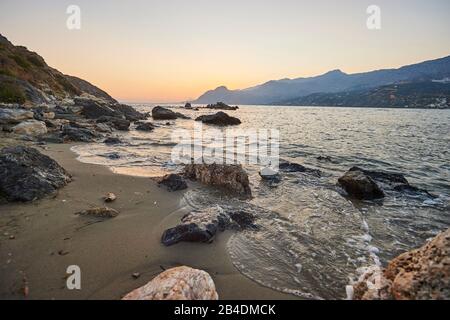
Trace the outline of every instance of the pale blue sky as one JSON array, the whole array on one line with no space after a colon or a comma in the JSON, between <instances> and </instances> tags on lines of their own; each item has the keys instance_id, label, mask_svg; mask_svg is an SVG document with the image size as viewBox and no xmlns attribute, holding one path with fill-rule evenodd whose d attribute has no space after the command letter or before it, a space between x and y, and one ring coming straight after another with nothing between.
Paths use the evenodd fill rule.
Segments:
<instances>
[{"instance_id":1,"label":"pale blue sky","mask_svg":"<svg viewBox=\"0 0 450 320\"><path fill-rule=\"evenodd\" d=\"M24 45L42 55L48 63L65 73L82 77L98 85L119 99L139 101L177 101L196 97L204 91L224 84L232 89L248 87L271 79L317 75L338 68L349 73L399 66L450 55L450 0L343 0L337 1L265 0L230 1L200 0L96 0L52 0L0 0L0 32L16 44ZM66 9L69 4L79 5L82 13L82 30L70 32L66 27ZM371 3L382 7L382 30L376 31L366 29L366 9Z\"/></svg>"}]
</instances>

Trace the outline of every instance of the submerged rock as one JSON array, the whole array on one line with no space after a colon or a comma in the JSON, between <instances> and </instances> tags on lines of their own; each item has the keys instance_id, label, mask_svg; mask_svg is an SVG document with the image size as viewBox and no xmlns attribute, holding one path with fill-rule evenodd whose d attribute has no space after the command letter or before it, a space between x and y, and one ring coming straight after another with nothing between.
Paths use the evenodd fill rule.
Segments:
<instances>
[{"instance_id":1,"label":"submerged rock","mask_svg":"<svg viewBox=\"0 0 450 320\"><path fill-rule=\"evenodd\" d=\"M196 121L200 121L204 123L209 124L220 126L224 126L237 125L241 124L241 122L238 118L232 117L227 114L223 112L218 112L218 113L210 115L204 115L199 117L194 120Z\"/></svg>"},{"instance_id":2,"label":"submerged rock","mask_svg":"<svg viewBox=\"0 0 450 320\"><path fill-rule=\"evenodd\" d=\"M189 179L195 180L207 185L219 187L243 197L250 198L252 195L248 176L241 165L204 164L190 164L185 166L184 171L184 176Z\"/></svg>"},{"instance_id":3,"label":"submerged rock","mask_svg":"<svg viewBox=\"0 0 450 320\"><path fill-rule=\"evenodd\" d=\"M183 190L188 188L187 184L183 177L177 174L168 174L163 177L158 181L158 185L162 185L166 187L169 191L174 191Z\"/></svg>"},{"instance_id":4,"label":"submerged rock","mask_svg":"<svg viewBox=\"0 0 450 320\"><path fill-rule=\"evenodd\" d=\"M144 286L137 289L127 294L122 300L218 300L218 295L213 281L209 274L204 271L190 268L190 267L183 266L167 270L160 274Z\"/></svg>"},{"instance_id":5,"label":"submerged rock","mask_svg":"<svg viewBox=\"0 0 450 320\"><path fill-rule=\"evenodd\" d=\"M47 133L47 128L45 122L34 120L27 120L13 127L12 129L15 134L31 136L37 136L42 135Z\"/></svg>"},{"instance_id":6,"label":"submerged rock","mask_svg":"<svg viewBox=\"0 0 450 320\"><path fill-rule=\"evenodd\" d=\"M114 209L106 207L95 207L97 208L92 208L75 213L78 215L85 216L89 216L101 218L113 218L119 215L118 211Z\"/></svg>"},{"instance_id":7,"label":"submerged rock","mask_svg":"<svg viewBox=\"0 0 450 320\"><path fill-rule=\"evenodd\" d=\"M279 164L279 168L281 172L296 173L298 172L303 173L311 173L320 176L321 174L319 170L315 169L308 168L302 165L297 163L291 162L285 160L281 160Z\"/></svg>"},{"instance_id":8,"label":"submerged rock","mask_svg":"<svg viewBox=\"0 0 450 320\"><path fill-rule=\"evenodd\" d=\"M355 299L361 300L384 299L409 300L450 300L450 228L420 248L402 254L390 262L385 270L381 271L377 271L372 268L360 278L358 282L354 285Z\"/></svg>"},{"instance_id":9,"label":"submerged rock","mask_svg":"<svg viewBox=\"0 0 450 320\"><path fill-rule=\"evenodd\" d=\"M190 118L182 114L160 106L156 106L156 107L152 109L152 118L155 120L174 120L179 118L182 119L188 119Z\"/></svg>"},{"instance_id":10,"label":"submerged rock","mask_svg":"<svg viewBox=\"0 0 450 320\"><path fill-rule=\"evenodd\" d=\"M57 162L33 148L22 146L2 148L0 155L0 195L11 201L30 201L42 198L47 195L53 193L71 181L71 177Z\"/></svg>"},{"instance_id":11,"label":"submerged rock","mask_svg":"<svg viewBox=\"0 0 450 320\"><path fill-rule=\"evenodd\" d=\"M145 131L149 132L154 130L155 128L153 124L148 122L141 122L143 123L138 123L135 129L139 131Z\"/></svg>"},{"instance_id":12,"label":"submerged rock","mask_svg":"<svg viewBox=\"0 0 450 320\"><path fill-rule=\"evenodd\" d=\"M364 174L364 172L357 170L348 171L345 175L338 179L338 182L349 195L358 199L365 200L372 200L386 197L384 193L376 183L368 176Z\"/></svg>"}]
</instances>

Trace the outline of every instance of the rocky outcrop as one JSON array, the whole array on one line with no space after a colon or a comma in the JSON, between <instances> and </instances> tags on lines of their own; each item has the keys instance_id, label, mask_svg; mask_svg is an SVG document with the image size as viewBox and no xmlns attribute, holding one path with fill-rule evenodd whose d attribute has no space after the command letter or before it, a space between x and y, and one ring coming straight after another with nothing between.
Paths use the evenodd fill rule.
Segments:
<instances>
[{"instance_id":1,"label":"rocky outcrop","mask_svg":"<svg viewBox=\"0 0 450 320\"><path fill-rule=\"evenodd\" d=\"M71 181L71 177L57 162L33 148L22 146L3 148L0 153L0 195L10 201L30 201L42 198L45 196L53 193Z\"/></svg>"},{"instance_id":2,"label":"rocky outcrop","mask_svg":"<svg viewBox=\"0 0 450 320\"><path fill-rule=\"evenodd\" d=\"M146 114L139 112L136 110L131 106L123 104L114 104L109 106L111 107L111 108L117 112L118 112L124 116L126 120L133 122L147 119L148 116Z\"/></svg>"},{"instance_id":3,"label":"rocky outcrop","mask_svg":"<svg viewBox=\"0 0 450 320\"><path fill-rule=\"evenodd\" d=\"M350 170L346 174L337 180L342 187L348 194L348 195L357 199L366 200L372 200L386 197L384 193L376 183L368 176L361 171L357 170Z\"/></svg>"},{"instance_id":4,"label":"rocky outcrop","mask_svg":"<svg viewBox=\"0 0 450 320\"><path fill-rule=\"evenodd\" d=\"M250 212L242 209L224 208L217 206L215 207L192 211L183 217L180 224L165 231L162 236L161 241L165 246L170 246L180 242L211 242L216 234L217 232L229 229L239 230L251 228L257 228L254 224L255 216Z\"/></svg>"},{"instance_id":5,"label":"rocky outcrop","mask_svg":"<svg viewBox=\"0 0 450 320\"><path fill-rule=\"evenodd\" d=\"M155 120L167 120L184 119L188 119L190 118L182 114L160 106L157 106L152 109L152 118Z\"/></svg>"},{"instance_id":6,"label":"rocky outcrop","mask_svg":"<svg viewBox=\"0 0 450 320\"><path fill-rule=\"evenodd\" d=\"M176 191L183 190L188 188L187 184L183 177L177 174L168 174L158 180L158 185L163 186L164 186L170 191Z\"/></svg>"},{"instance_id":7,"label":"rocky outcrop","mask_svg":"<svg viewBox=\"0 0 450 320\"><path fill-rule=\"evenodd\" d=\"M77 211L76 215L85 216L89 216L99 218L113 218L118 216L119 212L116 210L111 208L105 207L95 207L97 208L92 208L78 212Z\"/></svg>"},{"instance_id":8,"label":"rocky outcrop","mask_svg":"<svg viewBox=\"0 0 450 320\"><path fill-rule=\"evenodd\" d=\"M405 253L392 260L384 270L375 267L369 268L368 272L362 275L358 282L354 286L354 299L364 300L383 299L410 300L450 300L450 228L420 248Z\"/></svg>"},{"instance_id":9,"label":"rocky outcrop","mask_svg":"<svg viewBox=\"0 0 450 320\"><path fill-rule=\"evenodd\" d=\"M248 176L241 165L204 164L190 164L185 166L184 171L184 176L189 179L201 182L203 184L222 188L227 191L246 198L251 198L252 195Z\"/></svg>"},{"instance_id":10,"label":"rocky outcrop","mask_svg":"<svg viewBox=\"0 0 450 320\"><path fill-rule=\"evenodd\" d=\"M205 107L208 109L223 110L229 110L231 111L239 109L239 107L237 106L230 106L222 102L218 102L215 104L209 104Z\"/></svg>"},{"instance_id":11,"label":"rocky outcrop","mask_svg":"<svg viewBox=\"0 0 450 320\"><path fill-rule=\"evenodd\" d=\"M204 271L190 268L190 267L183 266L167 270L160 274L144 286L129 293L122 300L218 300L218 295L213 281L209 274Z\"/></svg>"},{"instance_id":12,"label":"rocky outcrop","mask_svg":"<svg viewBox=\"0 0 450 320\"><path fill-rule=\"evenodd\" d=\"M27 120L13 127L12 129L15 134L31 136L37 136L42 135L47 133L47 128L45 122L41 121L33 120Z\"/></svg>"},{"instance_id":13,"label":"rocky outcrop","mask_svg":"<svg viewBox=\"0 0 450 320\"><path fill-rule=\"evenodd\" d=\"M31 111L23 109L11 108L0 108L0 124L17 124L21 122L26 120L30 120L34 118L34 113Z\"/></svg>"},{"instance_id":14,"label":"rocky outcrop","mask_svg":"<svg viewBox=\"0 0 450 320\"><path fill-rule=\"evenodd\" d=\"M106 116L116 118L121 118L123 115L109 106L104 104L96 100L81 98L78 97L74 99L76 106L83 106L82 113L86 118L91 119L97 119L103 116Z\"/></svg>"},{"instance_id":15,"label":"rocky outcrop","mask_svg":"<svg viewBox=\"0 0 450 320\"><path fill-rule=\"evenodd\" d=\"M223 112L218 112L218 113L210 115L204 115L199 117L194 120L196 121L200 121L204 123L213 125L222 126L226 126L237 125L241 124L241 122L238 118L232 117L227 114Z\"/></svg>"}]
</instances>

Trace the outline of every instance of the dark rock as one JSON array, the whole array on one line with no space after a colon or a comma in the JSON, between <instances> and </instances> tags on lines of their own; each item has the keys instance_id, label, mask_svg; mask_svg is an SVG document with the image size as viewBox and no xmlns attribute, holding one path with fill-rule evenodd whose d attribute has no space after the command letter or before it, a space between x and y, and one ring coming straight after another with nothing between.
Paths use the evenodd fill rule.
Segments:
<instances>
[{"instance_id":1,"label":"dark rock","mask_svg":"<svg viewBox=\"0 0 450 320\"><path fill-rule=\"evenodd\" d=\"M92 142L99 138L99 134L89 129L85 128L75 128L69 125L65 125L62 129L62 135L64 139L68 141L79 142Z\"/></svg>"},{"instance_id":2,"label":"dark rock","mask_svg":"<svg viewBox=\"0 0 450 320\"><path fill-rule=\"evenodd\" d=\"M186 103L185 106L186 109L192 109L192 107L191 103Z\"/></svg>"},{"instance_id":3,"label":"dark rock","mask_svg":"<svg viewBox=\"0 0 450 320\"><path fill-rule=\"evenodd\" d=\"M338 180L339 183L349 195L358 199L371 200L383 198L386 197L384 193L376 183L368 176L362 171L354 170L348 172Z\"/></svg>"},{"instance_id":4,"label":"dark rock","mask_svg":"<svg viewBox=\"0 0 450 320\"><path fill-rule=\"evenodd\" d=\"M86 99L75 98L74 100L76 105L82 106L83 108L82 114L87 118L92 119L96 119L102 116L108 116L116 118L119 118L123 116L123 114L115 110L107 105L101 104L97 101Z\"/></svg>"},{"instance_id":5,"label":"dark rock","mask_svg":"<svg viewBox=\"0 0 450 320\"><path fill-rule=\"evenodd\" d=\"M358 167L354 167L349 170L352 171L358 171L362 172L373 180L385 191L393 191L405 193L413 195L421 195L425 197L432 198L437 198L433 195L427 191L414 186L410 185L408 181L403 174L399 173L392 172L374 171L365 170Z\"/></svg>"},{"instance_id":6,"label":"dark rock","mask_svg":"<svg viewBox=\"0 0 450 320\"><path fill-rule=\"evenodd\" d=\"M125 119L115 118L113 118L107 123L111 126L117 130L122 131L128 131L130 126L130 121Z\"/></svg>"},{"instance_id":7,"label":"dark rock","mask_svg":"<svg viewBox=\"0 0 450 320\"><path fill-rule=\"evenodd\" d=\"M152 109L152 116L154 120L174 120L179 118L184 119L188 119L190 118L182 114L160 106L156 106L156 107Z\"/></svg>"},{"instance_id":8,"label":"dark rock","mask_svg":"<svg viewBox=\"0 0 450 320\"><path fill-rule=\"evenodd\" d=\"M295 172L306 173L311 173L320 176L321 174L320 170L308 168L300 164L287 161L283 160L281 160L279 164L279 167L280 171L291 173L297 173Z\"/></svg>"},{"instance_id":9,"label":"dark rock","mask_svg":"<svg viewBox=\"0 0 450 320\"><path fill-rule=\"evenodd\" d=\"M110 106L112 109L122 114L125 118L127 120L134 122L140 120L144 120L149 116L143 113L139 112L132 107L124 104L116 104Z\"/></svg>"},{"instance_id":10,"label":"dark rock","mask_svg":"<svg viewBox=\"0 0 450 320\"><path fill-rule=\"evenodd\" d=\"M166 186L169 191L174 191L183 190L188 188L187 184L183 178L183 177L177 174L168 174L161 178L158 182L159 186L160 185Z\"/></svg>"},{"instance_id":11,"label":"dark rock","mask_svg":"<svg viewBox=\"0 0 450 320\"><path fill-rule=\"evenodd\" d=\"M0 155L0 195L11 201L30 201L42 198L47 195L53 193L71 181L71 177L57 162L33 148L22 146L2 148Z\"/></svg>"},{"instance_id":12,"label":"dark rock","mask_svg":"<svg viewBox=\"0 0 450 320\"><path fill-rule=\"evenodd\" d=\"M109 137L107 138L103 141L105 144L112 145L117 144L121 144L122 142L119 138L113 137Z\"/></svg>"},{"instance_id":13,"label":"dark rock","mask_svg":"<svg viewBox=\"0 0 450 320\"><path fill-rule=\"evenodd\" d=\"M222 102L218 102L215 104L210 104L205 107L209 109L224 110L230 110L230 111L239 109L239 107L237 106L230 106Z\"/></svg>"},{"instance_id":14,"label":"dark rock","mask_svg":"<svg viewBox=\"0 0 450 320\"><path fill-rule=\"evenodd\" d=\"M321 161L330 162L332 161L332 158L328 156L319 156L318 155L317 160Z\"/></svg>"},{"instance_id":15,"label":"dark rock","mask_svg":"<svg viewBox=\"0 0 450 320\"><path fill-rule=\"evenodd\" d=\"M146 122L141 122L143 123L138 123L136 127L136 130L141 131L153 131L155 127L154 126L152 123Z\"/></svg>"},{"instance_id":16,"label":"dark rock","mask_svg":"<svg viewBox=\"0 0 450 320\"><path fill-rule=\"evenodd\" d=\"M162 243L167 246L173 245L179 242L211 242L218 231L223 231L228 229L241 230L252 228L257 228L254 224L255 217L250 213L244 210L236 210L232 208L228 208L224 209L217 206L215 207L192 211L183 217L180 224L165 231L162 236Z\"/></svg>"},{"instance_id":17,"label":"dark rock","mask_svg":"<svg viewBox=\"0 0 450 320\"><path fill-rule=\"evenodd\" d=\"M184 176L189 179L196 180L204 184L219 187L243 197L250 198L252 195L248 175L240 165L205 164L190 164L184 167Z\"/></svg>"},{"instance_id":18,"label":"dark rock","mask_svg":"<svg viewBox=\"0 0 450 320\"><path fill-rule=\"evenodd\" d=\"M162 236L162 243L167 246L175 244L179 242L210 242L217 232L219 230L223 231L228 223L229 217L217 208L209 208L201 211L193 211L186 215L181 220L181 224L164 232Z\"/></svg>"},{"instance_id":19,"label":"dark rock","mask_svg":"<svg viewBox=\"0 0 450 320\"><path fill-rule=\"evenodd\" d=\"M112 153L107 153L103 155L103 156L108 158L112 160L116 160L121 158L120 154L116 152L110 152Z\"/></svg>"},{"instance_id":20,"label":"dark rock","mask_svg":"<svg viewBox=\"0 0 450 320\"><path fill-rule=\"evenodd\" d=\"M237 125L241 124L241 122L238 118L232 117L223 112L218 112L218 113L210 115L204 115L199 117L194 120L196 121L200 121L204 123L209 124L221 126Z\"/></svg>"}]
</instances>

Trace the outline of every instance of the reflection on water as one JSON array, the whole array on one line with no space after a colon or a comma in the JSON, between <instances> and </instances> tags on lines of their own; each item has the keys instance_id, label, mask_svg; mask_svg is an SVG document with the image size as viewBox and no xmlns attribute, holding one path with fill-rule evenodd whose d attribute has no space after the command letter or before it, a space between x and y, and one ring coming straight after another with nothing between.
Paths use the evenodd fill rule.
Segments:
<instances>
[{"instance_id":1,"label":"reflection on water","mask_svg":"<svg viewBox=\"0 0 450 320\"><path fill-rule=\"evenodd\" d=\"M199 187L193 188L186 193L186 201L195 208L218 203L249 206L258 217L259 230L236 233L228 242L228 249L235 265L243 274L268 287L305 297L318 298L345 298L345 286L358 274L358 268L377 263L384 263L401 252L421 245L424 241L450 225L449 195L450 191L450 157L449 153L450 131L450 110L419 110L277 107L242 107L237 111L226 111L242 120L241 129L271 128L280 130L280 157L323 171L321 177L304 173L284 173L282 182L275 187L260 181L258 166L247 166L255 198L245 204L234 199L226 199L217 191ZM74 147L81 161L106 165L118 173L145 176L156 176L179 169L170 160L172 146L171 135L174 128L192 129L193 120L178 120L170 123L154 122L160 126L153 132L139 132L134 130L120 135L124 143L116 146L93 144ZM336 185L337 178L354 165L369 169L403 172L411 184L426 189L439 197L434 200L419 198L393 193L381 202L351 202L342 196ZM181 110L193 118L206 112ZM137 106L147 111L150 106Z\"/></svg>"}]
</instances>

